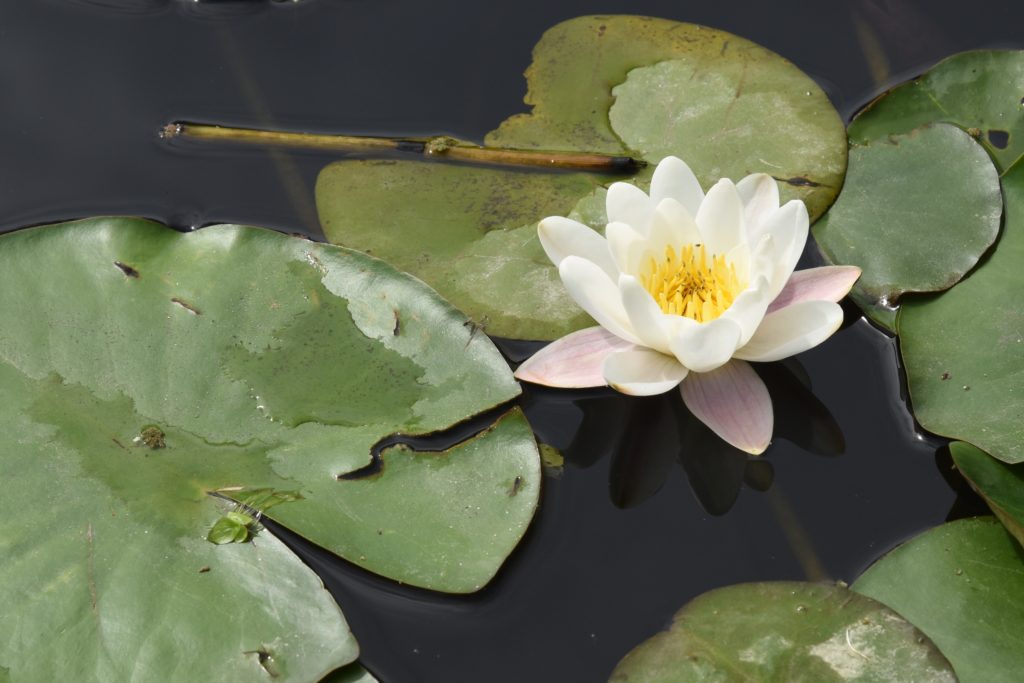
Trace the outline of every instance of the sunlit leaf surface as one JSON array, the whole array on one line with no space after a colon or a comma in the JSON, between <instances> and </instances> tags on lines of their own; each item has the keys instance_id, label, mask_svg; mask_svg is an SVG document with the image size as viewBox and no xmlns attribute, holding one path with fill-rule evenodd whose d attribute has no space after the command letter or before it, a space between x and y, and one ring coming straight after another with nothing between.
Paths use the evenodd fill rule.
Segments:
<instances>
[{"instance_id":1,"label":"sunlit leaf surface","mask_svg":"<svg viewBox=\"0 0 1024 683\"><path fill-rule=\"evenodd\" d=\"M844 681L877 682L955 682L949 663L916 628L885 606L845 589L831 585L792 582L742 584L719 589L701 595L677 613L669 630L658 634L633 650L617 666L610 679L613 683L707 683L723 681L775 681L825 683Z\"/></svg>"},{"instance_id":2,"label":"sunlit leaf surface","mask_svg":"<svg viewBox=\"0 0 1024 683\"><path fill-rule=\"evenodd\" d=\"M1021 635L1024 631L1024 562L1020 545L994 518L983 517L952 522L926 532L892 551L867 570L852 588L891 607L928 635L950 661L962 683L989 683L1011 679L1024 667L1024 650L1021 646Z\"/></svg>"}]
</instances>

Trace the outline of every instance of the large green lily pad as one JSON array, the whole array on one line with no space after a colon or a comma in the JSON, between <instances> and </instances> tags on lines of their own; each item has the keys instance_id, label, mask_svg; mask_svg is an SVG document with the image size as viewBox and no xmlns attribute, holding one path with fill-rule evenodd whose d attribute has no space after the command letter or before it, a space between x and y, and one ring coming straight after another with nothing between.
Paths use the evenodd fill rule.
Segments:
<instances>
[{"instance_id":1,"label":"large green lily pad","mask_svg":"<svg viewBox=\"0 0 1024 683\"><path fill-rule=\"evenodd\" d=\"M487 144L498 146L588 150L609 153L633 152L654 163L671 154L686 160L706 187L722 177L737 179L754 172L767 172L781 181L784 197L804 199L813 217L821 214L833 201L841 186L846 162L846 137L842 120L817 84L788 60L739 36L702 26L643 16L583 16L563 22L548 30L534 49L532 63L526 72L528 90L525 101L533 111L511 117L486 137Z\"/></svg>"},{"instance_id":2,"label":"large green lily pad","mask_svg":"<svg viewBox=\"0 0 1024 683\"><path fill-rule=\"evenodd\" d=\"M1003 680L1024 668L1024 650L1021 646L1021 635L1024 631L1024 562L1020 545L994 518L986 517L951 522L924 533L887 554L864 573L853 586L854 590L882 602L902 615L931 638L952 664L961 683L990 683Z\"/></svg>"},{"instance_id":3,"label":"large green lily pad","mask_svg":"<svg viewBox=\"0 0 1024 683\"><path fill-rule=\"evenodd\" d=\"M1024 464L1008 465L990 456L972 445L962 442L955 442L950 445L951 455L957 468L970 484L985 500L997 517L1019 542L1024 543Z\"/></svg>"},{"instance_id":4,"label":"large green lily pad","mask_svg":"<svg viewBox=\"0 0 1024 683\"><path fill-rule=\"evenodd\" d=\"M1024 261L1024 164L1017 164L1002 177L1005 211L1004 230L994 251L966 279L936 297L911 297L904 303L897 323L914 414L923 427L935 433L971 443L1008 464L1024 461L1024 384L1024 301L1021 297L1021 265Z\"/></svg>"},{"instance_id":5,"label":"large green lily pad","mask_svg":"<svg viewBox=\"0 0 1024 683\"><path fill-rule=\"evenodd\" d=\"M356 648L336 606L311 572L269 533L254 527L252 542L213 545L206 535L231 504L207 493L251 501L267 498L258 488L282 492L268 516L363 567L403 582L450 592L471 592L487 582L521 537L534 511L540 482L539 459L530 429L517 409L477 436L439 453L384 450L380 472L362 479L336 479L370 463L372 446L392 433L435 433L516 396L519 388L491 341L464 326L465 317L419 282L366 255L254 228L220 225L186 235L140 219L98 219L22 231L0 237L0 419L0 513L6 522L0 527L0 662L15 680L123 680L148 671L161 680L260 680L264 648L280 680L314 680L356 657Z\"/></svg>"},{"instance_id":6,"label":"large green lily pad","mask_svg":"<svg viewBox=\"0 0 1024 683\"><path fill-rule=\"evenodd\" d=\"M998 173L984 149L958 127L937 123L900 135L892 135L851 147L849 168L842 194L825 216L814 227L814 236L824 256L832 263L858 265L864 272L852 291L853 298L873 317L892 322L885 310L898 302L903 293L940 291L953 286L974 266L999 235L1002 201Z\"/></svg>"},{"instance_id":7,"label":"large green lily pad","mask_svg":"<svg viewBox=\"0 0 1024 683\"><path fill-rule=\"evenodd\" d=\"M558 24L543 35L527 73L532 113L513 116L485 138L491 146L639 155L652 163L633 180L645 188L655 163L668 155L680 156L692 166L706 188L723 176L738 179L753 172L767 172L779 179L784 199L803 198L814 217L826 210L841 186L846 164L846 135L840 118L820 88L789 61L738 36L694 25L644 17L582 17ZM605 227L604 186L622 178L575 173L540 174L517 170L403 161L344 160L325 167L317 181L317 204L323 231L330 241L372 253L426 281L494 335L522 339L553 339L595 323L571 301L536 238L536 223L548 215L571 215L600 231Z\"/></svg>"},{"instance_id":8,"label":"large green lily pad","mask_svg":"<svg viewBox=\"0 0 1024 683\"><path fill-rule=\"evenodd\" d=\"M676 614L671 629L654 637L634 649L617 666L610 679L614 683L685 683L731 681L774 681L828 683L835 681L887 682L955 681L951 667L935 647L916 628L885 606L838 586L793 582L731 585L699 596Z\"/></svg>"},{"instance_id":9,"label":"large green lily pad","mask_svg":"<svg viewBox=\"0 0 1024 683\"><path fill-rule=\"evenodd\" d=\"M884 94L861 112L849 127L849 135L852 142L862 144L877 139L908 132L924 124L939 121L954 124L972 132L992 156L1000 170L1010 167L1024 152L1024 108L1021 103L1024 98L1024 51L1001 51L984 50L961 53L945 59L923 75Z\"/></svg>"}]
</instances>

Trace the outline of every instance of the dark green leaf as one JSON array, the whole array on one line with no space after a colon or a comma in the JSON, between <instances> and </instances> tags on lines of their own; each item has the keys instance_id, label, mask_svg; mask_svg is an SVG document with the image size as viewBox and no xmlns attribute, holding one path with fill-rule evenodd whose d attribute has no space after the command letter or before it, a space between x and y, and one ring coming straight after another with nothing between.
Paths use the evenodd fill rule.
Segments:
<instances>
[{"instance_id":1,"label":"dark green leaf","mask_svg":"<svg viewBox=\"0 0 1024 683\"><path fill-rule=\"evenodd\" d=\"M902 615L931 638L952 664L962 683L989 683L1010 680L1024 668L1024 650L1021 646L1021 635L1024 631L1024 563L1020 546L994 518L974 518L948 523L926 532L890 552L867 570L853 586L855 590L887 605Z\"/></svg>"}]
</instances>

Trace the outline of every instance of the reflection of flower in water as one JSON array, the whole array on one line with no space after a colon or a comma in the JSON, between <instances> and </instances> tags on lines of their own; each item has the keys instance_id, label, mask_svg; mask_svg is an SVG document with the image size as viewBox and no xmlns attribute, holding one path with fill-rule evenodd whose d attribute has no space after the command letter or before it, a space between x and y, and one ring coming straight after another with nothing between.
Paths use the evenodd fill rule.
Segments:
<instances>
[{"instance_id":1,"label":"reflection of flower in water","mask_svg":"<svg viewBox=\"0 0 1024 683\"><path fill-rule=\"evenodd\" d=\"M736 184L722 179L705 194L685 163L670 156L659 164L652 179L650 197L631 184L615 183L608 189L606 237L571 219L552 217L540 222L539 236L571 296L601 325L568 335L545 348L517 369L519 379L549 386L575 388L609 385L623 393L644 396L664 393L678 386L690 412L731 445L754 455L764 451L771 439L773 423L772 402L762 380L746 361L774 361L794 355L821 343L837 330L844 316L838 304L861 272L855 267L822 267L793 273L808 236L808 216L804 204L796 199L780 207L777 184L770 176L755 173Z\"/></svg>"},{"instance_id":2,"label":"reflection of flower in water","mask_svg":"<svg viewBox=\"0 0 1024 683\"><path fill-rule=\"evenodd\" d=\"M529 389L524 396L524 408L541 439L560 447L568 464L587 468L606 456L611 456L609 484L611 498L616 507L629 508L646 501L663 486L675 463L684 467L696 498L710 515L724 515L735 503L743 485L762 492L771 486L774 476L771 463L728 445L685 410L678 394L672 393L651 397L631 398L607 392L553 392L542 389ZM844 452L843 434L830 412L812 393L802 367L794 358L778 363L758 364L757 371L780 406L775 418L777 435L818 456L834 456ZM583 413L579 424L569 415Z\"/></svg>"}]
</instances>

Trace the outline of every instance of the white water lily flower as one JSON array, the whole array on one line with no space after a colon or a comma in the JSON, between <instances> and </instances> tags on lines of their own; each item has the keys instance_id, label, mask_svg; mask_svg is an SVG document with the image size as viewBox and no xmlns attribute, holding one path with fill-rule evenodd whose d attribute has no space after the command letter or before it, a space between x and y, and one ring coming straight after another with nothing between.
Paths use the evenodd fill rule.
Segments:
<instances>
[{"instance_id":1,"label":"white water lily flower","mask_svg":"<svg viewBox=\"0 0 1024 683\"><path fill-rule=\"evenodd\" d=\"M539 223L539 238L573 299L601 325L579 331L550 344L520 366L516 373L518 379L551 386L574 388L607 385L630 395L660 394L679 386L688 410L729 443L752 454L763 452L772 438L773 412L767 389L747 361L774 361L805 351L833 335L844 318L839 304L861 273L857 267L825 267L793 272L808 237L809 220L805 205L797 199L780 206L777 184L768 174L751 174L736 184L723 178L705 194L686 163L669 156L655 170L648 195L632 184L614 183L607 192L607 225L604 237L589 227L564 217L549 217Z\"/></svg>"}]
</instances>

